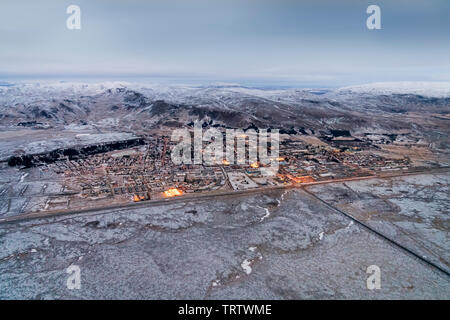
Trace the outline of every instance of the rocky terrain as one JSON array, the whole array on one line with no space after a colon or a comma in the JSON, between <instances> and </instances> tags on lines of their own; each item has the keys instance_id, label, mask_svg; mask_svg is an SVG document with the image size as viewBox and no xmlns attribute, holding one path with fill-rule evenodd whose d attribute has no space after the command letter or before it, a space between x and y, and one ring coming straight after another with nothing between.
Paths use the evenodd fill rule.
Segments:
<instances>
[{"instance_id":1,"label":"rocky terrain","mask_svg":"<svg viewBox=\"0 0 450 320\"><path fill-rule=\"evenodd\" d=\"M411 130L426 135L433 129L448 138L448 118L450 111L450 83L397 84L397 88L391 83L386 90L379 84L344 88L332 90L302 89L282 89L272 90L231 86L215 86L203 87L146 85L131 83L112 82L96 84L58 83L47 83L17 84L0 87L0 124L4 126L34 127L79 125L103 128L129 127L134 128L174 127L185 126L196 120L200 120L206 125L227 126L235 128L245 128L252 126L264 128L275 127L288 131L306 133L327 129L346 129L355 132L395 132L401 130Z\"/></svg>"}]
</instances>

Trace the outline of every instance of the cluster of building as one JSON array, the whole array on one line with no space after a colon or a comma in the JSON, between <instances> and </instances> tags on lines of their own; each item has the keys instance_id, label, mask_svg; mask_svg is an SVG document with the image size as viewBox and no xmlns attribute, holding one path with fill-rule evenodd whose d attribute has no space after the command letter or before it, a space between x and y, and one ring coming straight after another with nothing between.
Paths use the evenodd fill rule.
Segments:
<instances>
[{"instance_id":1,"label":"cluster of building","mask_svg":"<svg viewBox=\"0 0 450 320\"><path fill-rule=\"evenodd\" d=\"M304 182L320 181L339 178L347 178L370 175L381 171L396 170L408 170L410 163L409 158L397 159L387 159L372 152L360 151L349 149L344 150L330 146L315 146L298 141L288 139L283 141L282 150L285 160L280 163L281 168L279 173L296 182Z\"/></svg>"},{"instance_id":2,"label":"cluster of building","mask_svg":"<svg viewBox=\"0 0 450 320\"><path fill-rule=\"evenodd\" d=\"M378 171L407 169L410 161L406 158L398 160L386 159L371 152L357 151L352 148L342 149L327 145L313 145L297 140L287 138L283 140L280 146L280 156L273 160L278 162L278 172L272 176L263 175L261 169L265 166L258 162L243 164L230 164L226 159L215 165L193 164L175 166L170 157L171 144L167 138L146 139L146 144L116 151L95 154L84 158L58 161L48 165L54 171L64 176L65 189L78 192L82 199L91 200L108 199L113 202L140 201L172 197L187 194L221 191L237 191L254 188L289 184L308 183L333 179L372 175Z\"/></svg>"}]
</instances>

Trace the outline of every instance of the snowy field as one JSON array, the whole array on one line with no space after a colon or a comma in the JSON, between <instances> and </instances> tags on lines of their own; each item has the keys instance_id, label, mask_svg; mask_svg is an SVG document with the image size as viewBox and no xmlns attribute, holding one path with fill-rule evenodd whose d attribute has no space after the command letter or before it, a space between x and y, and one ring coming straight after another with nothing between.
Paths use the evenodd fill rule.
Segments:
<instances>
[{"instance_id":1,"label":"snowy field","mask_svg":"<svg viewBox=\"0 0 450 320\"><path fill-rule=\"evenodd\" d=\"M360 299L450 298L450 284L448 276L383 240L301 190L280 191L250 196L233 196L193 202L181 202L136 209L122 209L109 212L103 211L88 214L56 217L0 226L0 298L70 299L74 298L89 299L133 298L145 299ZM81 273L81 290L69 290L66 285L68 275L65 270L71 265L79 265ZM381 290L368 290L366 270L372 264L381 268Z\"/></svg>"}]
</instances>

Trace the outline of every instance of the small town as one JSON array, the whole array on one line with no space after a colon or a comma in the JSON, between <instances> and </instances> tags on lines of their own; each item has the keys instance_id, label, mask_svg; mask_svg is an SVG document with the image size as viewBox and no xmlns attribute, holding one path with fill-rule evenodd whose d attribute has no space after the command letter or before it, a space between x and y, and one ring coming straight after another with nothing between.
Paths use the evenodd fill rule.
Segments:
<instances>
[{"instance_id":1,"label":"small town","mask_svg":"<svg viewBox=\"0 0 450 320\"><path fill-rule=\"evenodd\" d=\"M280 144L279 156L270 159L277 162L277 173L269 176L262 174L261 169L267 166L258 161L242 164L236 164L225 159L215 165L199 164L187 164L177 165L171 160L170 153L174 146L174 142L170 141L169 137L154 138L147 136L144 144L124 149L78 157L71 157L48 164L42 164L41 172L51 172L63 177L65 193L49 200L46 204L44 210L55 210L74 209L87 206L104 206L123 203L136 202L210 193L233 192L260 188L302 185L337 179L371 176L381 173L401 170L406 171L410 169L410 161L406 156L401 159L388 159L363 149L368 148L369 142L353 139L334 139L332 144L312 145L288 136L283 138Z\"/></svg>"}]
</instances>

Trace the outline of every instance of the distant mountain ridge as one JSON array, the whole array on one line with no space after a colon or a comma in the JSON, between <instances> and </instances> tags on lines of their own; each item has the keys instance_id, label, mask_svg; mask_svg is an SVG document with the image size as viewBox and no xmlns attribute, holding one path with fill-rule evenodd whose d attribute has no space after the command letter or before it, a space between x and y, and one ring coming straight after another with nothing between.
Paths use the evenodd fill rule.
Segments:
<instances>
[{"instance_id":1,"label":"distant mountain ridge","mask_svg":"<svg viewBox=\"0 0 450 320\"><path fill-rule=\"evenodd\" d=\"M345 93L352 93L383 94L407 94L420 95L428 97L434 97L443 98L450 97L450 82L380 82L378 83L372 83L354 86L344 87L335 91L340 94Z\"/></svg>"},{"instance_id":2,"label":"distant mountain ridge","mask_svg":"<svg viewBox=\"0 0 450 320\"><path fill-rule=\"evenodd\" d=\"M403 129L418 129L404 115L408 113L450 114L450 83L406 83L379 83L333 89L286 89L266 90L239 86L235 84L228 86L222 84L202 87L153 85L122 82L86 83L20 83L5 87L0 87L0 126L15 126L19 123L36 121L49 123L53 126L63 126L75 123L90 124L100 127L104 126L143 127L147 128L164 127L180 127L199 119L209 125L240 128L252 126L261 127L274 127L297 131L308 129L318 130L325 129L365 130L380 129L392 130Z\"/></svg>"}]
</instances>

